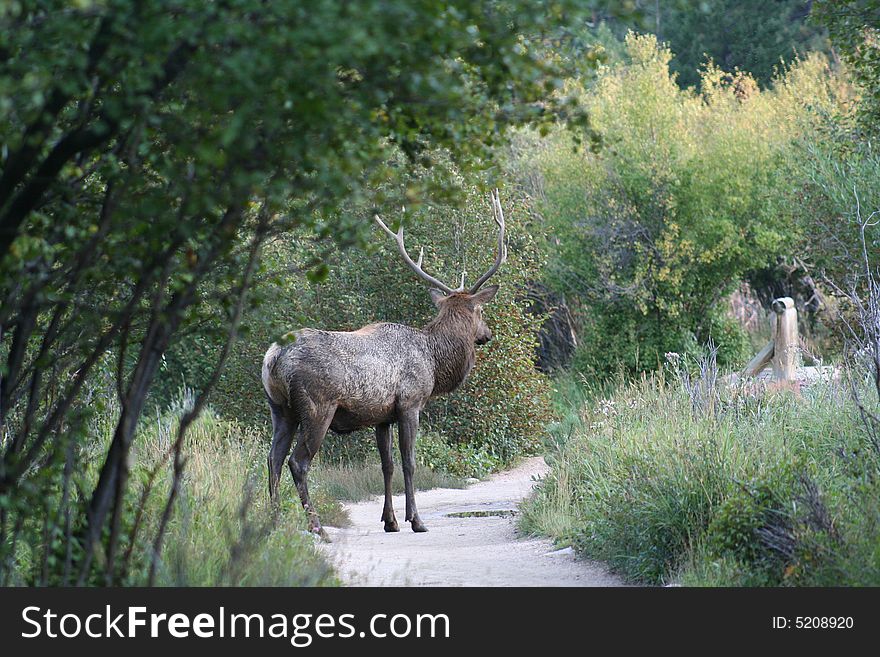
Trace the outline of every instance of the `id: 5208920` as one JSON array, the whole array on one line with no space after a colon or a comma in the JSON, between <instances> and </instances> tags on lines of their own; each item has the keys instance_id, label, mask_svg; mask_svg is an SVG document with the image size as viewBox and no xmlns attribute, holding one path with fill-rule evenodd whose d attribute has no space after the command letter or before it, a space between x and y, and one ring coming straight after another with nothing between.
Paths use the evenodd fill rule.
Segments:
<instances>
[{"instance_id":1,"label":"id: 5208920","mask_svg":"<svg viewBox=\"0 0 880 657\"><path fill-rule=\"evenodd\" d=\"M789 618L781 616L777 616L772 618L772 625L773 629L852 629L854 624L853 618L848 616L798 616L793 618Z\"/></svg>"}]
</instances>

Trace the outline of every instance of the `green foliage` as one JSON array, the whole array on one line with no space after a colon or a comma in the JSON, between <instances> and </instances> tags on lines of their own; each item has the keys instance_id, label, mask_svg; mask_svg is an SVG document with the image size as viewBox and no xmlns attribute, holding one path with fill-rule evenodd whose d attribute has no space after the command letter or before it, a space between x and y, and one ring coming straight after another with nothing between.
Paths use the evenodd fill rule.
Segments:
<instances>
[{"instance_id":1,"label":"green foliage","mask_svg":"<svg viewBox=\"0 0 880 657\"><path fill-rule=\"evenodd\" d=\"M675 55L671 69L679 75L678 81L683 86L700 84L700 69L708 59L727 71L737 70L747 71L763 85L769 86L779 69L812 51L827 50L827 42L822 30L807 22L809 3L798 0L767 2L760 0L702 0L674 3L670 11L664 11L660 17L659 38L668 42Z\"/></svg>"},{"instance_id":2,"label":"green foliage","mask_svg":"<svg viewBox=\"0 0 880 657\"><path fill-rule=\"evenodd\" d=\"M155 581L157 585L190 586L281 586L334 585L335 575L316 549L298 504L286 505L276 519L265 494L263 445L254 431L220 418L209 409L191 426L188 436L186 476L181 481L177 507L171 516ZM192 402L191 396L183 396L174 406L141 427L130 467L133 492L121 514L122 535L132 537L131 549L116 566L126 574L119 582L126 585L147 584L153 536L163 514L174 473L169 454L181 412ZM2 554L7 561L7 585L69 584L85 554L74 525L70 530L75 540L66 540L63 516L51 525L25 521L13 546L3 545ZM108 397L89 427L98 440L84 449L78 462L81 469L67 491L74 500L92 487L113 429L112 397ZM44 531L51 531L51 551L44 553ZM47 513L57 513L51 496L43 501ZM64 480L50 469L45 476L51 483ZM85 582L101 586L106 580L96 577ZM13 504L23 498L19 495L2 497ZM284 494L297 496L291 485ZM321 511L331 515L327 503Z\"/></svg>"},{"instance_id":3,"label":"green foliage","mask_svg":"<svg viewBox=\"0 0 880 657\"><path fill-rule=\"evenodd\" d=\"M880 580L876 549L880 542L876 521L878 460L867 440L846 386L835 382L816 385L797 394L734 387L720 392L714 413L696 412L685 385L661 373L621 387L611 398L595 399L570 408L568 419L553 430L552 470L523 510L522 527L529 532L547 534L564 543L572 543L589 558L605 560L631 580L646 583L678 581L690 585L871 585Z\"/></svg>"},{"instance_id":4,"label":"green foliage","mask_svg":"<svg viewBox=\"0 0 880 657\"><path fill-rule=\"evenodd\" d=\"M433 403L426 414L426 424L454 443L484 451L496 466L507 465L522 454L533 454L540 444L547 423L552 417L549 407L549 387L545 376L535 370L534 359L538 321L527 316L517 302L503 300L493 305L489 322L494 339L480 351L474 371L460 391ZM485 468L477 468L470 476L486 474Z\"/></svg>"},{"instance_id":5,"label":"green foliage","mask_svg":"<svg viewBox=\"0 0 880 657\"><path fill-rule=\"evenodd\" d=\"M490 452L490 446L478 443L451 443L440 434L429 430L420 433L417 454L418 463L428 469L436 472L447 473L453 476L469 478L473 477L480 478L487 476L503 465L499 458ZM416 479L421 479L421 473Z\"/></svg>"},{"instance_id":6,"label":"green foliage","mask_svg":"<svg viewBox=\"0 0 880 657\"><path fill-rule=\"evenodd\" d=\"M706 333L709 337L718 347L717 361L723 366L736 367L751 359L754 353L753 345L749 335L737 321L726 313L723 307L711 308L707 314Z\"/></svg>"},{"instance_id":7,"label":"green foliage","mask_svg":"<svg viewBox=\"0 0 880 657\"><path fill-rule=\"evenodd\" d=\"M773 477L771 472L769 479L740 483L737 489L718 506L707 528L705 542L710 555L716 559L730 557L757 568L764 567L781 572L780 564L770 561L766 564L760 563L766 552L762 549L758 532L774 520L773 516L784 513L784 500L779 499L780 491L792 490L794 481L790 474L780 483L780 476Z\"/></svg>"},{"instance_id":8,"label":"green foliage","mask_svg":"<svg viewBox=\"0 0 880 657\"><path fill-rule=\"evenodd\" d=\"M763 87L769 85L778 69L811 51L828 51L828 46L824 28L808 20L811 3L803 0L778 0L771 2L756 0L676 0L660 2L636 0L637 11L618 18L612 14L602 16L620 35L628 29L653 33L659 40L668 43L675 56L670 63L678 83L683 87L698 85L700 81L700 69L710 60L726 70L748 71ZM620 3L608 3L612 8Z\"/></svg>"},{"instance_id":9,"label":"green foliage","mask_svg":"<svg viewBox=\"0 0 880 657\"><path fill-rule=\"evenodd\" d=\"M833 44L850 66L863 95L859 108L861 129L868 138L876 137L880 118L880 3L876 0L819 0L814 3L813 13L815 21L823 25L828 29Z\"/></svg>"},{"instance_id":10,"label":"green foliage","mask_svg":"<svg viewBox=\"0 0 880 657\"><path fill-rule=\"evenodd\" d=\"M561 85L565 63L546 50L545 40L563 20L578 15L578 3L567 1L340 2L330 1L266 3L250 0L214 3L38 0L0 6L3 66L0 70L0 299L0 431L3 435L0 490L5 499L21 497L0 520L3 543L16 543L19 525L44 522L53 537L60 522L77 530L60 532L62 542L85 550L74 580L114 582L120 550L123 510L132 504L124 470L148 396L165 357L186 335L194 335L189 365L202 374L186 382L206 394L216 383L235 337L248 331L247 308L268 299L248 291L260 279L259 252L268 239L282 235L294 240L316 237L344 246L363 242L368 234L366 206L383 209L454 196L457 188L431 158L440 151L461 170L485 170L510 127L578 118L569 100L546 94ZM104 376L122 401L100 471L81 497L66 495L71 478L61 466L43 471L41 463L68 464L67 471L80 471L81 452L97 443L87 429L91 389ZM303 274L316 281L329 274L324 248L308 252ZM50 557L56 546L37 539L34 545ZM234 391L240 396L255 388L251 369L247 385ZM175 388L186 373L170 369ZM201 393L194 402L196 416L206 401ZM430 168L432 178L411 175Z\"/></svg>"},{"instance_id":11,"label":"green foliage","mask_svg":"<svg viewBox=\"0 0 880 657\"><path fill-rule=\"evenodd\" d=\"M712 65L703 72L701 93L679 89L669 71L671 51L657 45L655 37L628 35L626 42L629 60L601 69L597 82L586 90L574 85L603 145L595 152L576 149L563 133L519 150L527 160L517 168L532 173L526 180L555 239L547 271L551 283L568 297L582 325L576 364L584 374L607 376L617 371L636 372L655 368L666 352L688 353L710 338L721 347L721 364L732 364L744 357L747 346L743 336L723 315L722 300L746 273L773 263L797 242L799 233L778 209L776 199L795 188L788 173L797 138L839 106L841 90L823 57L813 56L793 66L770 90L760 91L747 73L727 74Z\"/></svg>"},{"instance_id":12,"label":"green foliage","mask_svg":"<svg viewBox=\"0 0 880 657\"><path fill-rule=\"evenodd\" d=\"M777 200L777 208L796 226L801 237L797 248L805 262L814 274L829 280L842 289L859 289L864 282L859 280L864 270L861 251L860 226L875 210L880 209L880 194L876 183L880 176L880 157L870 143L862 140L858 131L854 130L849 115L830 118L822 131L804 136L798 145L801 154L792 165L792 177L801 184L789 194ZM870 229L865 232L867 254L873 259L880 250L880 234Z\"/></svg>"}]
</instances>

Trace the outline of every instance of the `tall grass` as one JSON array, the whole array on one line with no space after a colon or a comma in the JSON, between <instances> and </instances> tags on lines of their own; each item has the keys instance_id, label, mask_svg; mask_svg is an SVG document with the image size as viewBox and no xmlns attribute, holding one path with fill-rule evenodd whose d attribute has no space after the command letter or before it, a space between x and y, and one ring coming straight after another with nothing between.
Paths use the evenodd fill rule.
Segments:
<instances>
[{"instance_id":1,"label":"tall grass","mask_svg":"<svg viewBox=\"0 0 880 657\"><path fill-rule=\"evenodd\" d=\"M305 520L293 486L289 484L282 491L283 503L276 517L270 506L265 488L265 446L261 436L208 410L190 428L187 437L186 462L177 503L164 541L157 581L161 585L190 586L225 585L248 586L300 586L331 585L337 582L334 573L315 548L315 538L306 531ZM160 474L160 484L150 497L145 512L148 525L156 523L170 476L170 465L164 461L173 432L174 416L170 414L159 418L144 429L137 443L137 471L142 477L157 464L169 472Z\"/></svg>"},{"instance_id":2,"label":"tall grass","mask_svg":"<svg viewBox=\"0 0 880 657\"><path fill-rule=\"evenodd\" d=\"M265 459L268 447L266 437L254 429L223 419L208 409L189 430L185 476L163 549L159 583L171 585L306 586L335 584L335 575L315 548L315 537L306 531L305 517L291 476L282 472L279 515L273 515L266 489ZM312 499L324 524L331 526L347 526L348 518L340 501L360 501L384 493L384 480L377 457L358 462L337 463L317 458L309 478ZM156 463L162 463L174 434L174 410L143 430L137 457L140 471L148 472ZM415 479L417 488L464 487L463 479L420 466ZM402 473L398 464L392 483L395 494L403 491ZM159 510L150 506L150 519L155 521ZM164 498L164 490L153 493L156 502Z\"/></svg>"},{"instance_id":3,"label":"tall grass","mask_svg":"<svg viewBox=\"0 0 880 657\"><path fill-rule=\"evenodd\" d=\"M524 508L520 523L526 532L545 534L572 545L588 557L603 560L632 581L648 583L679 581L691 584L859 584L880 582L880 523L876 522L880 499L877 456L868 446L847 389L836 383L824 383L799 392L758 390L720 385L711 395L694 396L694 384L662 372L620 387L612 397L596 398L586 393L584 404L570 408L566 417L554 429L550 450L551 472Z\"/></svg>"},{"instance_id":4,"label":"tall grass","mask_svg":"<svg viewBox=\"0 0 880 657\"><path fill-rule=\"evenodd\" d=\"M174 479L173 446L181 413L193 401L185 391L171 407L151 418L142 417L129 459L128 491L118 512L117 545L113 565L115 581L123 585L146 585L151 581L150 570L155 567L153 583L160 586L320 586L337 584L337 578L315 543L315 537L306 531L306 521L293 486L287 481L281 493L286 501L277 512L269 506L265 474L266 437L233 421L225 420L207 408L188 429L182 451L184 462L176 497L164 533L160 529ZM16 540L7 541L6 585L40 584L56 585L73 583L83 555L82 527L72 522L66 529L72 539L65 545L55 537L66 528L60 521L54 525L23 524ZM70 505L86 505L104 459L120 410L115 389L98 387L93 397L94 412L88 425L89 441L76 448L76 468L70 479ZM339 502L324 497L323 510L331 517ZM108 559L102 544L94 555L102 563ZM86 580L85 584L107 584L103 576ZM49 573L39 579L40 568Z\"/></svg>"},{"instance_id":5,"label":"tall grass","mask_svg":"<svg viewBox=\"0 0 880 657\"><path fill-rule=\"evenodd\" d=\"M349 463L343 464L319 463L314 471L316 489L321 495L333 500L351 502L359 502L384 493L384 477L378 460L370 459L362 463ZM465 488L465 483L463 479L441 471L435 471L425 467L418 467L414 479L414 484L417 490L423 490L435 488ZM405 490L401 467L397 463L392 480L393 493L398 494ZM322 520L327 524L334 525L322 515Z\"/></svg>"},{"instance_id":6,"label":"tall grass","mask_svg":"<svg viewBox=\"0 0 880 657\"><path fill-rule=\"evenodd\" d=\"M220 417L208 408L188 430L186 451L187 459L177 504L162 549L158 583L167 585L308 586L337 584L336 576L315 547L315 537L308 533L299 497L289 473L283 472L279 497L281 504L276 516L267 499L265 461L268 446L266 433ZM311 496L324 525L343 527L350 523L341 502L358 502L384 493L384 480L378 458L373 454L362 459L341 461L318 456L309 475ZM151 495L145 513L148 524L157 522L169 483L171 466L165 459L174 436L179 408L174 407L143 428L136 445L137 472L144 478L158 463L165 479ZM462 478L421 465L414 480L418 489L465 486ZM402 472L398 463L391 483L395 494L403 491Z\"/></svg>"}]
</instances>

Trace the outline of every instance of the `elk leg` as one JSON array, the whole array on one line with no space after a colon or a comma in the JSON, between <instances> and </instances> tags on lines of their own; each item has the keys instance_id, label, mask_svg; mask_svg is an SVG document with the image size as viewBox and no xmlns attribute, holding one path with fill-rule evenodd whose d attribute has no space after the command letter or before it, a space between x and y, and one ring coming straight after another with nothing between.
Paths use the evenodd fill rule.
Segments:
<instances>
[{"instance_id":1,"label":"elk leg","mask_svg":"<svg viewBox=\"0 0 880 657\"><path fill-rule=\"evenodd\" d=\"M392 483L393 469L391 429L389 423L376 426L376 438L384 479L385 498L383 511L381 519L384 523L384 531L389 532L399 532L399 527L393 510L392 495Z\"/></svg>"},{"instance_id":2,"label":"elk leg","mask_svg":"<svg viewBox=\"0 0 880 657\"><path fill-rule=\"evenodd\" d=\"M414 494L413 477L415 466L414 445L418 427L419 417L418 411L403 414L398 422L400 449L405 486L406 508L406 520L410 521L412 530L416 532L426 532L427 528L422 522L417 511Z\"/></svg>"},{"instance_id":3,"label":"elk leg","mask_svg":"<svg viewBox=\"0 0 880 657\"><path fill-rule=\"evenodd\" d=\"M318 534L325 540L329 540L321 525L317 512L311 504L307 484L307 475L313 458L320 448L333 417L335 406L326 413L302 421L300 427L297 443L288 462L289 467L295 483L304 509L308 518L308 528L310 532Z\"/></svg>"},{"instance_id":4,"label":"elk leg","mask_svg":"<svg viewBox=\"0 0 880 657\"><path fill-rule=\"evenodd\" d=\"M273 428L273 439L267 459L269 482L269 491L270 499L275 505L278 501L278 490L283 464L290 451L295 424L287 419L281 407L269 399Z\"/></svg>"}]
</instances>

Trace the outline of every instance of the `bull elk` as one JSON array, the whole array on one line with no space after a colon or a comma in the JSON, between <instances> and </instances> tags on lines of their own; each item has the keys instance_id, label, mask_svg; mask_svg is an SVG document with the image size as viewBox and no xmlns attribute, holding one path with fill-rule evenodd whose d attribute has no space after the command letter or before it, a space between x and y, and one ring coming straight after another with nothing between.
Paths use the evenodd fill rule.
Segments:
<instances>
[{"instance_id":1,"label":"bull elk","mask_svg":"<svg viewBox=\"0 0 880 657\"><path fill-rule=\"evenodd\" d=\"M295 340L286 346L272 344L263 359L262 382L269 401L274 435L268 457L269 497L277 504L278 488L284 460L288 456L294 434L298 437L288 464L309 523L309 530L326 538L308 493L307 472L329 428L340 434L374 426L384 479L385 499L381 520L387 533L400 531L392 504L391 482L393 473L391 425L397 423L406 497L406 519L415 533L428 531L416 508L413 483L415 463L414 447L421 412L430 398L456 390L466 379L475 363L475 346L487 343L493 337L482 317L482 306L496 296L497 284L481 289L506 260L505 223L497 189L491 195L494 218L498 228L495 263L469 288L465 288L464 273L459 288L452 289L422 269L423 249L415 263L405 248L402 225L394 234L377 214L373 217L380 228L394 240L405 263L432 288L428 291L439 314L422 329L394 323L375 323L350 332L303 329L294 332Z\"/></svg>"}]
</instances>

